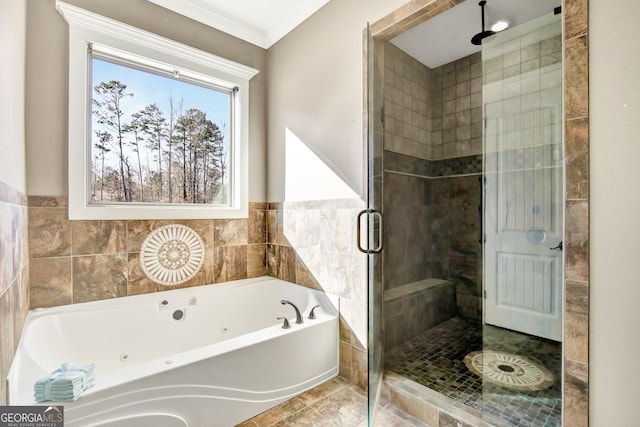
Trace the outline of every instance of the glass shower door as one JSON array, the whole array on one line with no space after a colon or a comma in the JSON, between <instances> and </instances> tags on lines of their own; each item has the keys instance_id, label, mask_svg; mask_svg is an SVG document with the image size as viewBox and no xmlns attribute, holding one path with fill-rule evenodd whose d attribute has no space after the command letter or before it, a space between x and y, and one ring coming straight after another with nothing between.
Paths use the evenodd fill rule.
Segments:
<instances>
[{"instance_id":1,"label":"glass shower door","mask_svg":"<svg viewBox=\"0 0 640 427\"><path fill-rule=\"evenodd\" d=\"M485 69L497 68L494 75L487 73L483 87L485 126L485 204L485 244L484 251L485 273L485 321L490 324L558 341L562 338L562 265L563 207L562 75L560 49L556 54L543 55L559 39L561 28L559 16L549 14L496 36L495 40L483 46L483 60Z\"/></svg>"},{"instance_id":2,"label":"glass shower door","mask_svg":"<svg viewBox=\"0 0 640 427\"><path fill-rule=\"evenodd\" d=\"M367 220L358 223L359 229L363 229L366 223L366 246L360 250L367 253L368 277L368 395L369 425L373 425L382 385L383 365L382 309L383 305L382 262L381 256L382 246L382 217L380 213L382 208L382 178L383 128L382 113L383 87L381 78L383 67L382 60L383 56L380 52L381 46L375 42L367 26L366 37L366 86L367 116L366 120L367 190L367 210L362 212L359 218ZM362 240L358 244L363 245Z\"/></svg>"},{"instance_id":3,"label":"glass shower door","mask_svg":"<svg viewBox=\"0 0 640 427\"><path fill-rule=\"evenodd\" d=\"M561 355L563 300L564 169L562 81L562 28L560 15L552 12L500 33L482 44L483 77L484 156L483 275L484 298L483 352L472 362L483 372L483 414L490 423L496 416L502 420L527 416L526 425L561 426Z\"/></svg>"}]
</instances>

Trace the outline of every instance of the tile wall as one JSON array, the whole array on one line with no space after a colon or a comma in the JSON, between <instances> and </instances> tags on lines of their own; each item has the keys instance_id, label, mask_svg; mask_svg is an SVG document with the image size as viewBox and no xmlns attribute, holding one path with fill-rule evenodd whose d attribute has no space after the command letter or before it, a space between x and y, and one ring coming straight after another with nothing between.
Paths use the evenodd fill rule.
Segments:
<instances>
[{"instance_id":1,"label":"tile wall","mask_svg":"<svg viewBox=\"0 0 640 427\"><path fill-rule=\"evenodd\" d=\"M7 401L6 379L29 307L29 267L27 251L28 246L27 237L27 198L25 194L0 181L0 349L0 405L5 405Z\"/></svg>"},{"instance_id":2,"label":"tile wall","mask_svg":"<svg viewBox=\"0 0 640 427\"><path fill-rule=\"evenodd\" d=\"M488 49L434 69L427 68L388 42L385 46L385 147L383 165L385 172L384 207L388 233L385 238L385 287L391 288L430 277L451 279L456 283L458 314L473 319L481 319L482 255L479 243L480 221L477 208L480 202L480 189L478 179L482 172L483 132L483 101L488 119L500 118L500 129L488 128L487 149L494 152L508 150L509 167L515 169L557 165L562 159L561 144L552 142L561 140L561 92L558 88L562 81L561 59L561 40L557 25L524 38L519 38L492 50ZM427 113L428 118L417 119L419 115ZM504 144L498 148L498 134ZM487 120L488 126L498 121ZM413 137L425 138L416 142Z\"/></svg>"},{"instance_id":3,"label":"tile wall","mask_svg":"<svg viewBox=\"0 0 640 427\"><path fill-rule=\"evenodd\" d=\"M279 203L250 203L249 219L179 220L68 221L67 198L29 196L29 245L31 308L44 307L91 301L261 276L266 274L340 296L341 323L340 334L340 374L362 387L366 387L367 377L367 305L366 257L355 248L355 216L365 206L361 199ZM170 222L189 226L199 234L205 244L205 262L199 273L187 282L175 287L156 284L145 276L139 262L140 246L149 232Z\"/></svg>"},{"instance_id":4,"label":"tile wall","mask_svg":"<svg viewBox=\"0 0 640 427\"><path fill-rule=\"evenodd\" d=\"M481 199L479 178L482 168L482 159L475 156L431 161L385 151L385 221L386 225L384 262L385 286L389 289L431 277L447 279L454 283L456 290L455 298L458 315L474 319L481 319L482 254L479 242L480 218L478 209Z\"/></svg>"},{"instance_id":5,"label":"tile wall","mask_svg":"<svg viewBox=\"0 0 640 427\"><path fill-rule=\"evenodd\" d=\"M432 102L430 106L430 112L432 120L432 154L431 159L445 159L457 157L482 154L483 147L482 136L482 66L480 52L430 70L430 97Z\"/></svg>"},{"instance_id":6,"label":"tile wall","mask_svg":"<svg viewBox=\"0 0 640 427\"><path fill-rule=\"evenodd\" d=\"M250 203L249 219L191 220L120 220L72 221L68 220L67 198L29 196L29 219L28 223L31 299L30 308L56 306L160 291L180 287L188 287L258 276L266 274L266 203ZM199 272L186 283L176 286L165 286L154 283L143 273L139 260L139 252L143 241L151 230L171 223L178 223L191 227L200 235L205 246L205 263Z\"/></svg>"},{"instance_id":7,"label":"tile wall","mask_svg":"<svg viewBox=\"0 0 640 427\"><path fill-rule=\"evenodd\" d=\"M432 136L431 103L431 92L429 88L431 70L390 43L386 43L384 49L384 64L385 68L384 79L385 149L415 157L428 159L432 158L431 140Z\"/></svg>"},{"instance_id":8,"label":"tile wall","mask_svg":"<svg viewBox=\"0 0 640 427\"><path fill-rule=\"evenodd\" d=\"M367 258L356 248L356 215L366 206L361 199L340 199L309 201L269 203L267 213L267 270L269 275L339 296L340 300L340 375L363 388L367 387Z\"/></svg>"},{"instance_id":9,"label":"tile wall","mask_svg":"<svg viewBox=\"0 0 640 427\"><path fill-rule=\"evenodd\" d=\"M590 203L589 186L589 98L588 70L589 58L588 36L589 32L588 17L588 0L566 0L563 4L564 28L564 72L563 76L565 108L564 126L565 138L565 166L566 182L565 219L565 332L564 373L565 377L563 427L589 426L589 238L589 207Z\"/></svg>"},{"instance_id":10,"label":"tile wall","mask_svg":"<svg viewBox=\"0 0 640 427\"><path fill-rule=\"evenodd\" d=\"M389 289L431 277L449 279L455 283L458 314L475 319L481 318L481 248L478 241L480 222L478 207L481 198L478 177L482 172L482 64L480 54L475 54L431 70L389 43L385 46L385 91L384 212L386 225L384 263L385 287ZM424 121L423 146L400 136L415 133L414 126L408 119L420 114L426 114Z\"/></svg>"}]
</instances>

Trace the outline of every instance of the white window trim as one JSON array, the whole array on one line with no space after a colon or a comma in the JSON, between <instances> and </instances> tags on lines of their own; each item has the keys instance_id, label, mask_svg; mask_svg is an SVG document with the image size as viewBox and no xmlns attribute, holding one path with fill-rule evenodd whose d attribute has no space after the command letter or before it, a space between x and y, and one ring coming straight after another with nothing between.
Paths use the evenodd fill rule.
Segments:
<instances>
[{"instance_id":1,"label":"white window trim","mask_svg":"<svg viewBox=\"0 0 640 427\"><path fill-rule=\"evenodd\" d=\"M62 2L56 1L57 9L69 24L69 117L68 121L69 153L69 219L197 219L224 218L246 218L248 214L248 163L249 131L249 80L260 71L214 55ZM206 76L212 80L232 83L240 89L236 107L240 117L235 122L236 141L233 154L233 184L231 205L227 207L208 205L178 205L124 204L110 205L90 203L89 196L90 173L89 169L90 149L87 142L89 122L88 117L91 87L88 80L89 66L87 46L94 43L100 46L140 57L182 73Z\"/></svg>"}]
</instances>

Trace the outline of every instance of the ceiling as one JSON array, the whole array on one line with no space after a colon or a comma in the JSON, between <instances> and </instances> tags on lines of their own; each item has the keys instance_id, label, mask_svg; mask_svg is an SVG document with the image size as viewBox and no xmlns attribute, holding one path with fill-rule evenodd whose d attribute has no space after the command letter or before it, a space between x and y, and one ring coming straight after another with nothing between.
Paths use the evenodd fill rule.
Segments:
<instances>
[{"instance_id":1,"label":"ceiling","mask_svg":"<svg viewBox=\"0 0 640 427\"><path fill-rule=\"evenodd\" d=\"M275 43L327 3L330 0L181 0L147 0L156 4L244 40L266 49Z\"/></svg>"},{"instance_id":2,"label":"ceiling","mask_svg":"<svg viewBox=\"0 0 640 427\"><path fill-rule=\"evenodd\" d=\"M391 40L393 44L430 68L435 68L479 51L481 46L472 45L470 41L475 34L481 31L481 10L478 0L467 0L457 6L446 11L405 32ZM553 11L554 7L560 6L562 0L487 0L485 7L486 26L488 30L496 21L504 19L509 22L511 28L535 18Z\"/></svg>"},{"instance_id":3,"label":"ceiling","mask_svg":"<svg viewBox=\"0 0 640 427\"><path fill-rule=\"evenodd\" d=\"M147 0L156 4L266 49L271 46L331 0ZM481 31L481 9L477 0L466 0L460 4L432 18L392 39L392 43L430 68L434 68L479 51L481 47L470 44L470 40L473 35ZM513 27L550 12L561 4L561 0L487 0L485 8L487 30L497 20L504 19Z\"/></svg>"}]
</instances>

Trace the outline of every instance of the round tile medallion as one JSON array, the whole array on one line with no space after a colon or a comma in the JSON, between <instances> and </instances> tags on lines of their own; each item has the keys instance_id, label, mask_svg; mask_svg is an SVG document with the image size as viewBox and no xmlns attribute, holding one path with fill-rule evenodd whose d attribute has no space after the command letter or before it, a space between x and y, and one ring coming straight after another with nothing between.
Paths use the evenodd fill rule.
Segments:
<instances>
[{"instance_id":1,"label":"round tile medallion","mask_svg":"<svg viewBox=\"0 0 640 427\"><path fill-rule=\"evenodd\" d=\"M192 278L200 269L204 261L204 245L199 235L192 229L186 226L178 224L171 224L159 228L151 232L145 239L142 245L140 255L140 262L145 275L155 282L164 285L177 285L185 282Z\"/></svg>"},{"instance_id":2,"label":"round tile medallion","mask_svg":"<svg viewBox=\"0 0 640 427\"><path fill-rule=\"evenodd\" d=\"M554 383L555 379L553 375L544 367L524 357L518 355L497 351L487 350L471 352L465 356L464 361L468 369L478 375L488 382L517 390L524 390L533 391L546 389Z\"/></svg>"}]
</instances>

